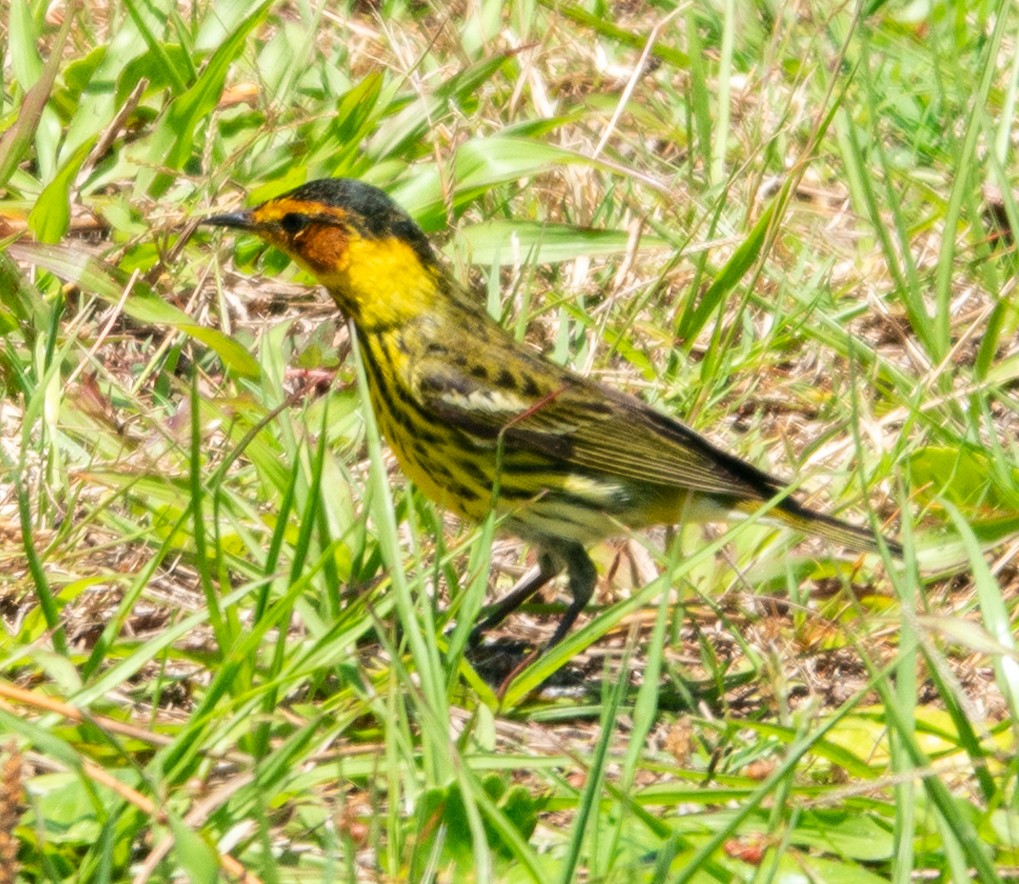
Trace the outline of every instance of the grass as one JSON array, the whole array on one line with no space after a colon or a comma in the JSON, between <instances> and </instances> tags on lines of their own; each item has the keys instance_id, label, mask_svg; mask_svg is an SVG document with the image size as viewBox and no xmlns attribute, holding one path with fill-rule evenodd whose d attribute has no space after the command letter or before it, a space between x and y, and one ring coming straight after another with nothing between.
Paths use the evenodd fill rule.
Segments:
<instances>
[{"instance_id":1,"label":"grass","mask_svg":"<svg viewBox=\"0 0 1019 884\"><path fill-rule=\"evenodd\" d=\"M459 7L376 4L14 4L0 17L0 732L0 858L0 881L332 880L1004 880L1019 869L1016 744L1017 371L1012 133L1019 79L1016 11L1003 1L928 5L568 4L506 0ZM553 358L643 397L761 467L790 477L811 502L900 537L906 561L855 560L757 523L657 531L597 547L598 603L565 642L519 675L500 699L464 656L466 635L485 602L527 568L529 551L492 524L459 525L405 484L364 407L364 381L346 325L292 266L254 241L194 229L197 219L332 174L382 185L435 237L455 271L511 330ZM505 623L498 635L537 642L549 634L551 596Z\"/></svg>"}]
</instances>

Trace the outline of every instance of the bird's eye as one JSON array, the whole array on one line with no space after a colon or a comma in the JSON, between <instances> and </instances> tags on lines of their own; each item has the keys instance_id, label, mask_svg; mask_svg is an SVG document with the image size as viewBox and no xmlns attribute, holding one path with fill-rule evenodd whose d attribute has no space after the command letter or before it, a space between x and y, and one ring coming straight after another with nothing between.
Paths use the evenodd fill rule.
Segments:
<instances>
[{"instance_id":1,"label":"bird's eye","mask_svg":"<svg viewBox=\"0 0 1019 884\"><path fill-rule=\"evenodd\" d=\"M291 235L295 235L305 229L309 223L309 218L305 215L294 213L287 213L280 219L280 224L284 231Z\"/></svg>"}]
</instances>

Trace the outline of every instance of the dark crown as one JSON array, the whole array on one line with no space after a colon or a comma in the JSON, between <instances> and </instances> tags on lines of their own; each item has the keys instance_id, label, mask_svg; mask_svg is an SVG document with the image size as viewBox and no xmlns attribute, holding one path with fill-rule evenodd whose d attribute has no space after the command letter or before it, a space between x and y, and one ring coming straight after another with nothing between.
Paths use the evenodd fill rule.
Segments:
<instances>
[{"instance_id":1,"label":"dark crown","mask_svg":"<svg viewBox=\"0 0 1019 884\"><path fill-rule=\"evenodd\" d=\"M414 221L381 189L357 180L341 178L331 178L312 181L283 195L279 198L321 204L342 210L348 214L351 222L363 237L375 239L394 237L403 241L412 247L422 261L426 263L435 263L435 257L428 239Z\"/></svg>"}]
</instances>

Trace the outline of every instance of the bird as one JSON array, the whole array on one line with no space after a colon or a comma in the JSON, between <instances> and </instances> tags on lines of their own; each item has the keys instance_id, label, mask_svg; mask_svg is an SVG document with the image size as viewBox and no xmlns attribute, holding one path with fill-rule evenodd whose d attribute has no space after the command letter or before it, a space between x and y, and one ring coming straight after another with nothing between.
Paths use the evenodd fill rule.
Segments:
<instances>
[{"instance_id":1,"label":"bird","mask_svg":"<svg viewBox=\"0 0 1019 884\"><path fill-rule=\"evenodd\" d=\"M786 483L721 448L681 422L635 397L553 363L491 318L481 299L457 282L419 226L382 189L351 178L313 180L250 209L204 217L201 224L253 233L282 252L318 280L353 325L362 356L370 402L379 428L405 474L430 500L464 519L479 523L494 511L501 529L533 545L538 564L486 612L469 637L473 646L554 577L566 573L570 601L541 653L563 641L592 597L598 574L587 549L599 541L653 526L744 517L768 506L767 519L859 552L903 555L898 542L801 504Z\"/></svg>"}]
</instances>

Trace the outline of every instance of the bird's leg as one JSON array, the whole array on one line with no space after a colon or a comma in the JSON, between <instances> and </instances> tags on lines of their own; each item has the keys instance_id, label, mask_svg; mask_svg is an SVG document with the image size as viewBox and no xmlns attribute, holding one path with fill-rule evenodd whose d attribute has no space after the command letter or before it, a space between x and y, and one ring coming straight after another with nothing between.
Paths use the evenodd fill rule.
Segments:
<instances>
[{"instance_id":1,"label":"bird's leg","mask_svg":"<svg viewBox=\"0 0 1019 884\"><path fill-rule=\"evenodd\" d=\"M507 594L496 602L486 618L471 631L468 644L473 647L479 643L484 633L497 625L534 595L540 588L562 570L563 564L552 555L544 552L539 554L537 566L528 570Z\"/></svg>"},{"instance_id":2,"label":"bird's leg","mask_svg":"<svg viewBox=\"0 0 1019 884\"><path fill-rule=\"evenodd\" d=\"M583 546L575 542L569 542L541 552L538 559L538 566L528 571L506 596L496 602L484 621L473 629L470 638L470 645L477 645L483 633L497 625L535 594L541 587L565 568L567 572L572 600L552 636L543 649L547 650L560 642L568 633L591 598L596 581L596 568Z\"/></svg>"},{"instance_id":3,"label":"bird's leg","mask_svg":"<svg viewBox=\"0 0 1019 884\"><path fill-rule=\"evenodd\" d=\"M551 563L556 565L550 576L555 574L564 567L567 572L572 600L549 641L542 647L536 649L515 666L503 680L496 693L498 697L502 698L515 678L567 635L593 594L597 573L594 565L586 551L579 543L570 542L557 547L549 557ZM531 588L532 593L538 586Z\"/></svg>"},{"instance_id":4,"label":"bird's leg","mask_svg":"<svg viewBox=\"0 0 1019 884\"><path fill-rule=\"evenodd\" d=\"M592 597L597 577L596 569L589 555L582 545L574 541L557 550L564 559L569 582L568 586L572 597L571 602L551 638L544 647L545 652L559 643L570 631L577 619Z\"/></svg>"}]
</instances>

